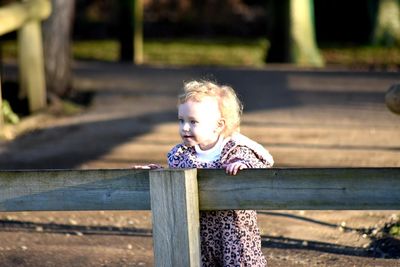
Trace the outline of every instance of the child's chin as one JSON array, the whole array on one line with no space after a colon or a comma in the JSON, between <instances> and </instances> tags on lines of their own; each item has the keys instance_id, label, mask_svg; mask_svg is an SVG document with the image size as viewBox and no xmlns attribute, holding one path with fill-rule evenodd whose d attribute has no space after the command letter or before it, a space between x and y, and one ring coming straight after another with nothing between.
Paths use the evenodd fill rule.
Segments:
<instances>
[{"instance_id":1,"label":"child's chin","mask_svg":"<svg viewBox=\"0 0 400 267\"><path fill-rule=\"evenodd\" d=\"M184 140L183 142L185 146L190 147L192 147L196 145L196 143L191 141L188 141Z\"/></svg>"}]
</instances>

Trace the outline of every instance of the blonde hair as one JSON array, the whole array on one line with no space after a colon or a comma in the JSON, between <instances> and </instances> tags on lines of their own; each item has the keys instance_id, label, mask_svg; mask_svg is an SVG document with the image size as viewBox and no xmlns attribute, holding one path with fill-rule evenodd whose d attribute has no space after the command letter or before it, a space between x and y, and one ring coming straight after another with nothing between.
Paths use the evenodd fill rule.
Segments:
<instances>
[{"instance_id":1,"label":"blonde hair","mask_svg":"<svg viewBox=\"0 0 400 267\"><path fill-rule=\"evenodd\" d=\"M190 100L198 102L207 97L217 97L220 112L225 121L225 128L222 133L225 137L230 135L234 132L240 132L240 118L243 110L243 106L232 87L224 85L219 85L210 81L203 80L197 81L196 80L185 83L183 89L183 93L179 95L178 100L179 104L183 104Z\"/></svg>"}]
</instances>

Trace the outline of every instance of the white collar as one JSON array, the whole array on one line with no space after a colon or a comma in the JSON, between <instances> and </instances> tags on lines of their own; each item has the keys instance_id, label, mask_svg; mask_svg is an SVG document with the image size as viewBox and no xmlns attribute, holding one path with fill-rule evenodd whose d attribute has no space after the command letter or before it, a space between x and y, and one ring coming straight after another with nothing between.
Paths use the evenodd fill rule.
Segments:
<instances>
[{"instance_id":1,"label":"white collar","mask_svg":"<svg viewBox=\"0 0 400 267\"><path fill-rule=\"evenodd\" d=\"M216 160L219 159L223 148L226 142L225 142L223 137L221 136L220 136L216 144L211 148L207 150L203 150L197 145L194 146L196 152L196 156L199 161L204 162L211 162Z\"/></svg>"}]
</instances>

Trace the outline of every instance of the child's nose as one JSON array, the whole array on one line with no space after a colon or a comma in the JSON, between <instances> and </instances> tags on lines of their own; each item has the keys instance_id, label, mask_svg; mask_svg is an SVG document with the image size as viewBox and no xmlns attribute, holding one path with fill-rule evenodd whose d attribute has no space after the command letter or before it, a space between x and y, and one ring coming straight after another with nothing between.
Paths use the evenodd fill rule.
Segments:
<instances>
[{"instance_id":1,"label":"child's nose","mask_svg":"<svg viewBox=\"0 0 400 267\"><path fill-rule=\"evenodd\" d=\"M184 123L183 126L183 128L181 128L185 131L188 131L190 128L189 123Z\"/></svg>"}]
</instances>

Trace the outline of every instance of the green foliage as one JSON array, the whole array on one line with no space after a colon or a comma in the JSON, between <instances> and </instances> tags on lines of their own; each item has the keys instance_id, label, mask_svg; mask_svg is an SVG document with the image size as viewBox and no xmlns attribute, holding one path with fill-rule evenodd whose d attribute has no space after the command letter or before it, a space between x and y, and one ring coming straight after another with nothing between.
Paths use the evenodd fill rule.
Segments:
<instances>
[{"instance_id":1,"label":"green foliage","mask_svg":"<svg viewBox=\"0 0 400 267\"><path fill-rule=\"evenodd\" d=\"M398 224L395 224L390 228L389 233L392 235L396 236L400 236L400 223L396 223Z\"/></svg>"},{"instance_id":2,"label":"green foliage","mask_svg":"<svg viewBox=\"0 0 400 267\"><path fill-rule=\"evenodd\" d=\"M114 62L118 60L119 54L119 43L115 40L97 40L93 41L87 40L89 41L75 41L72 47L74 59L75 58L79 59L92 60L109 61Z\"/></svg>"},{"instance_id":3,"label":"green foliage","mask_svg":"<svg viewBox=\"0 0 400 267\"><path fill-rule=\"evenodd\" d=\"M172 65L207 65L261 67L265 65L264 59L265 54L269 47L269 43L267 39L244 40L240 39L225 38L200 40L199 39L175 39L167 40L157 39L145 40L144 47L144 63L149 64ZM327 65L336 65L349 67L394 66L400 66L400 47L387 48L372 46L354 46L332 45L319 48L323 56ZM110 40L108 41L82 41L74 43L74 56L78 59L86 59L95 60L114 61L118 61L118 42Z\"/></svg>"},{"instance_id":4,"label":"green foliage","mask_svg":"<svg viewBox=\"0 0 400 267\"><path fill-rule=\"evenodd\" d=\"M400 66L400 47L396 47L388 48L372 46L330 46L321 48L324 57L327 65L338 65L350 67L383 67Z\"/></svg>"},{"instance_id":5,"label":"green foliage","mask_svg":"<svg viewBox=\"0 0 400 267\"><path fill-rule=\"evenodd\" d=\"M63 115L70 116L75 115L83 111L83 107L72 102L64 100L63 102L62 100L62 110L61 110Z\"/></svg>"},{"instance_id":6,"label":"green foliage","mask_svg":"<svg viewBox=\"0 0 400 267\"><path fill-rule=\"evenodd\" d=\"M15 59L17 56L17 42L15 41L2 41L0 45L1 45L1 49L2 57L3 60L11 59Z\"/></svg>"},{"instance_id":7,"label":"green foliage","mask_svg":"<svg viewBox=\"0 0 400 267\"><path fill-rule=\"evenodd\" d=\"M258 67L264 65L263 61L268 44L266 39L243 40L237 39L204 39L198 40L194 39L150 40L145 43L144 51L145 61L150 63L157 64L186 65L209 65L232 66L249 66Z\"/></svg>"},{"instance_id":8,"label":"green foliage","mask_svg":"<svg viewBox=\"0 0 400 267\"><path fill-rule=\"evenodd\" d=\"M17 114L14 113L8 101L4 100L3 99L1 107L2 109L1 111L4 117L4 119L6 123L17 124L20 120Z\"/></svg>"},{"instance_id":9,"label":"green foliage","mask_svg":"<svg viewBox=\"0 0 400 267\"><path fill-rule=\"evenodd\" d=\"M267 39L244 40L238 39L221 38L219 39L208 39L204 40L190 39L179 39L163 40L157 39L145 40L144 47L144 64L175 65L208 65L261 67L265 65L264 60L265 54L269 47L269 43ZM335 46L321 47L321 53L327 65L336 65L349 67L394 66L400 66L400 47L387 48L372 46L348 46L339 45ZM83 41L74 43L74 56L78 59L85 59L111 61L118 61L118 42L109 40L108 41Z\"/></svg>"},{"instance_id":10,"label":"green foliage","mask_svg":"<svg viewBox=\"0 0 400 267\"><path fill-rule=\"evenodd\" d=\"M210 65L233 66L262 66L265 53L268 43L266 39L244 40L228 38L222 38L218 39L204 39L200 40L192 39L181 39L161 40L157 39L145 40L144 45L144 64L150 64L173 65ZM80 41L74 42L73 51L75 58L80 59L111 61L118 61L118 42L110 40L107 41Z\"/></svg>"},{"instance_id":11,"label":"green foliage","mask_svg":"<svg viewBox=\"0 0 400 267\"><path fill-rule=\"evenodd\" d=\"M259 39L244 39L227 38L205 39L177 39L168 40L162 39L144 39L144 63L149 64L172 65L206 65L239 66L257 67L264 66L264 56L269 47L269 43L267 39L263 38ZM400 64L400 47L395 47L389 48L373 46L358 46L335 44L330 45L325 45L320 47L321 53L327 66L332 65L361 68L380 67L392 67L399 68ZM92 41L75 41L73 45L73 54L76 59L95 60L114 62L118 61L119 55L119 46L117 40L94 40ZM2 43L3 59L12 58L16 58L16 48L15 41L6 41Z\"/></svg>"}]
</instances>

